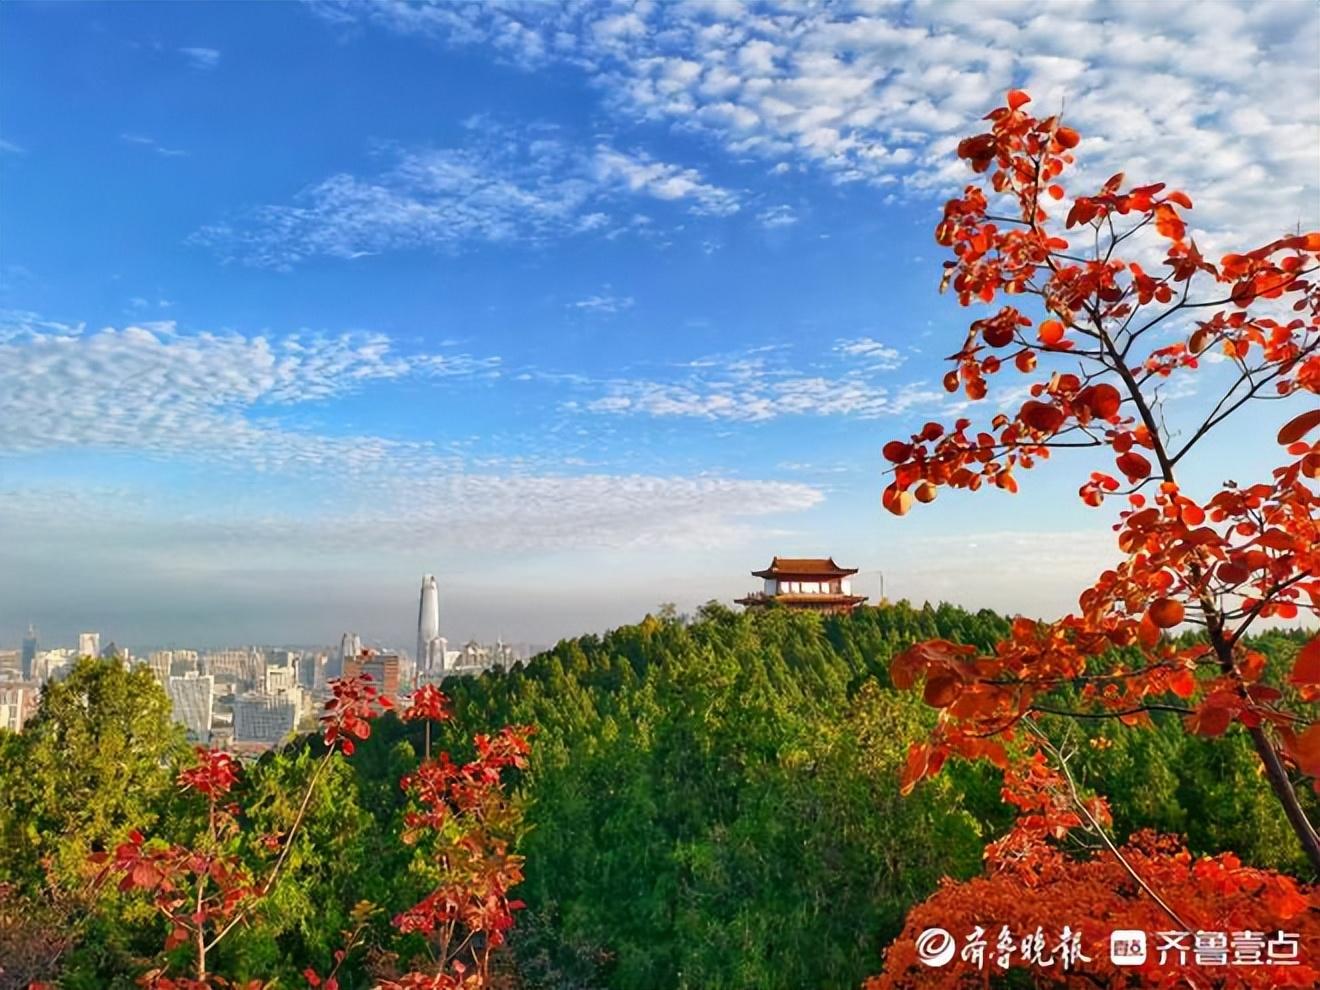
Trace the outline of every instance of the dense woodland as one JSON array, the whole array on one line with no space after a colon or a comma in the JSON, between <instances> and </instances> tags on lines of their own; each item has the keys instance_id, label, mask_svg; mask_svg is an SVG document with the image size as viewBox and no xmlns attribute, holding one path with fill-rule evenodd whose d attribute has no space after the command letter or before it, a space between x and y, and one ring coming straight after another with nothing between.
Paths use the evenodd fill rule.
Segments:
<instances>
[{"instance_id":1,"label":"dense woodland","mask_svg":"<svg viewBox=\"0 0 1320 990\"><path fill-rule=\"evenodd\" d=\"M742 615L712 602L692 618L665 613L605 634L569 640L511 672L446 682L455 715L430 742L464 759L474 734L509 724L536 725L530 766L512 782L524 818L516 849L526 858L522 910L501 963L504 984L528 988L748 988L854 987L880 967L882 949L944 875L964 879L980 872L983 848L1010 826L994 767L959 763L902 798L897 781L911 742L927 736L935 715L917 696L890 687L888 661L912 642L937 637L989 649L1009 628L1000 615L902 603L829 618L777 609ZM57 977L64 988L128 987L159 959L163 922L137 893L88 883L87 856L135 830L184 842L198 819L175 780L192 755L149 672L86 660L63 683L52 685L22 736L0 735L0 949L13 980ZM235 978L275 979L278 987L305 987L304 968L325 972L350 929L360 933L338 976L343 987L368 986L368 974L426 951L421 938L391 932L389 918L416 899L427 883L419 851L398 841L408 801L397 780L416 766L426 746L423 726L386 715L350 759L333 757L272 894L218 951L214 968ZM1306 859L1279 812L1242 729L1214 741L1188 734L1172 714L1135 733L1113 720L1043 722L1084 786L1103 790L1113 808L1117 839L1143 827L1184 835L1194 854L1232 849L1247 863L1307 876ZM324 743L311 735L252 764L237 786L249 836L286 830ZM1271 631L1255 645L1285 670L1305 638Z\"/></svg>"}]
</instances>

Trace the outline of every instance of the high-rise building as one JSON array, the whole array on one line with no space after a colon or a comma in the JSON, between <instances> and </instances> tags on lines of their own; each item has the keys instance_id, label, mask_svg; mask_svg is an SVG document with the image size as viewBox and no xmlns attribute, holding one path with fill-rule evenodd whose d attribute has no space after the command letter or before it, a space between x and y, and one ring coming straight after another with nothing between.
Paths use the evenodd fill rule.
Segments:
<instances>
[{"instance_id":1,"label":"high-rise building","mask_svg":"<svg viewBox=\"0 0 1320 990\"><path fill-rule=\"evenodd\" d=\"M260 686L264 679L265 661L260 652L254 648L248 649L236 649L214 650L203 655L203 664L204 672L224 680L234 682L248 688Z\"/></svg>"},{"instance_id":2,"label":"high-rise building","mask_svg":"<svg viewBox=\"0 0 1320 990\"><path fill-rule=\"evenodd\" d=\"M34 680L43 683L50 680L60 680L70 670L78 655L72 649L58 649L38 652L34 662Z\"/></svg>"},{"instance_id":3,"label":"high-rise building","mask_svg":"<svg viewBox=\"0 0 1320 990\"><path fill-rule=\"evenodd\" d=\"M438 588L434 575L426 574L422 579L419 607L417 650L415 657L416 668L419 674L430 672L443 664L443 648L437 646L436 641L440 638L439 621ZM438 648L440 663L436 663Z\"/></svg>"},{"instance_id":4,"label":"high-rise building","mask_svg":"<svg viewBox=\"0 0 1320 990\"><path fill-rule=\"evenodd\" d=\"M399 695L401 660L398 654L366 652L345 663L344 674L346 678L369 676L371 685L381 694L396 700Z\"/></svg>"},{"instance_id":5,"label":"high-rise building","mask_svg":"<svg viewBox=\"0 0 1320 990\"><path fill-rule=\"evenodd\" d=\"M7 730L11 732L21 732L27 719L35 712L39 698L39 687L31 681L17 682L6 680L0 682L0 730Z\"/></svg>"},{"instance_id":6,"label":"high-rise building","mask_svg":"<svg viewBox=\"0 0 1320 990\"><path fill-rule=\"evenodd\" d=\"M30 622L26 635L22 641L21 658L20 667L23 680L28 681L32 680L36 655L38 647L37 633L34 627Z\"/></svg>"},{"instance_id":7,"label":"high-rise building","mask_svg":"<svg viewBox=\"0 0 1320 990\"><path fill-rule=\"evenodd\" d=\"M293 667L279 666L268 666L265 670L264 692L268 694L278 694L292 690L297 686L296 671Z\"/></svg>"},{"instance_id":8,"label":"high-rise building","mask_svg":"<svg viewBox=\"0 0 1320 990\"><path fill-rule=\"evenodd\" d=\"M78 657L88 656L93 657L99 657L101 653L99 632L84 632L79 635Z\"/></svg>"},{"instance_id":9,"label":"high-rise building","mask_svg":"<svg viewBox=\"0 0 1320 990\"><path fill-rule=\"evenodd\" d=\"M299 715L298 699L290 694L273 695L250 693L236 697L233 706L233 738L235 742L274 744L281 741L296 729Z\"/></svg>"},{"instance_id":10,"label":"high-rise building","mask_svg":"<svg viewBox=\"0 0 1320 990\"><path fill-rule=\"evenodd\" d=\"M172 702L174 720L185 726L191 739L204 744L209 742L212 727L214 692L214 676L190 673L181 677L169 676L166 683L166 690Z\"/></svg>"},{"instance_id":11,"label":"high-rise building","mask_svg":"<svg viewBox=\"0 0 1320 990\"><path fill-rule=\"evenodd\" d=\"M340 650L337 655L332 653L326 665L324 676L327 681L344 677L344 665L347 660L358 656L362 650L361 640L357 633L345 632L341 638Z\"/></svg>"},{"instance_id":12,"label":"high-rise building","mask_svg":"<svg viewBox=\"0 0 1320 990\"><path fill-rule=\"evenodd\" d=\"M315 653L308 651L299 656L296 666L298 685L306 689L314 689L317 685L318 662L321 658Z\"/></svg>"}]
</instances>

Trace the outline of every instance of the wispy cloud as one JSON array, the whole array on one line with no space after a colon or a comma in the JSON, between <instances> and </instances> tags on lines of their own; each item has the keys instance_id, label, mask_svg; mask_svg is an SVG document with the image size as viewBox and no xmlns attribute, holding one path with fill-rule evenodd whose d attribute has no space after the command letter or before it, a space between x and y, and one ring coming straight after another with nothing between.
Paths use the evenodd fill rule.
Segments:
<instances>
[{"instance_id":1,"label":"wispy cloud","mask_svg":"<svg viewBox=\"0 0 1320 990\"><path fill-rule=\"evenodd\" d=\"M613 315L631 308L635 302L634 298L630 296L618 296L607 292L599 294L594 294L568 304L570 309L601 315Z\"/></svg>"},{"instance_id":2,"label":"wispy cloud","mask_svg":"<svg viewBox=\"0 0 1320 990\"><path fill-rule=\"evenodd\" d=\"M288 268L311 257L353 258L394 250L423 248L457 250L471 243L533 243L591 232L607 233L640 227L631 207L620 220L613 215L619 204L636 206L637 198L666 202L691 214L722 216L738 209L735 193L703 180L698 172L600 145L589 151L575 147L549 128L521 140L484 121L470 143L462 148L384 149L394 165L376 176L362 178L342 172L301 190L291 204L259 206L230 221L209 225L192 236L192 242L213 248L225 258L260 266Z\"/></svg>"},{"instance_id":3,"label":"wispy cloud","mask_svg":"<svg viewBox=\"0 0 1320 990\"><path fill-rule=\"evenodd\" d=\"M873 369L882 370L894 370L904 362L904 358L899 350L870 337L863 337L855 339L840 341L835 348L840 353L863 362Z\"/></svg>"},{"instance_id":4,"label":"wispy cloud","mask_svg":"<svg viewBox=\"0 0 1320 990\"><path fill-rule=\"evenodd\" d=\"M25 154L27 149L13 142L4 139L0 139L0 154Z\"/></svg>"},{"instance_id":5,"label":"wispy cloud","mask_svg":"<svg viewBox=\"0 0 1320 990\"><path fill-rule=\"evenodd\" d=\"M53 541L82 526L173 555L186 546L412 548L418 545L545 549L726 542L746 533L740 520L808 509L824 497L813 485L716 476L550 472L516 460L471 460L437 441L311 430L287 414L345 401L372 385L428 378L436 388L499 374L497 359L445 353L403 354L384 336L370 333L261 335L188 333L168 322L91 330L25 313L9 313L0 324L0 459L71 450L101 452L208 467L204 495L167 484L121 498L90 498L76 491L80 508L71 518L58 487L8 484L0 496L0 524L31 534L47 532ZM299 511L291 515L287 500L264 501L252 493L295 484ZM193 510L202 497L212 501L205 514ZM253 471L263 473L263 485L251 486Z\"/></svg>"},{"instance_id":6,"label":"wispy cloud","mask_svg":"<svg viewBox=\"0 0 1320 990\"><path fill-rule=\"evenodd\" d=\"M120 140L126 143L143 146L163 156L170 157L187 156L187 151L167 146L162 144L154 138L143 135L125 132L120 134Z\"/></svg>"},{"instance_id":7,"label":"wispy cloud","mask_svg":"<svg viewBox=\"0 0 1320 990\"><path fill-rule=\"evenodd\" d=\"M279 409L342 397L377 381L397 380L407 376L471 378L498 374L498 359L456 354L399 354L384 335L365 333L330 335L299 333L276 337L184 332L171 320L95 330L44 320L29 313L10 313L0 323L0 417L7 425L0 442L0 455L69 448L137 451L151 456L195 458L265 468L375 465L390 452L409 445L372 437L319 437L279 425Z\"/></svg>"},{"instance_id":8,"label":"wispy cloud","mask_svg":"<svg viewBox=\"0 0 1320 990\"><path fill-rule=\"evenodd\" d=\"M1120 168L1136 181L1164 180L1190 191L1198 202L1193 222L1211 244L1230 236L1262 239L1299 220L1308 226L1320 219L1320 106L1313 96L1320 84L1320 18L1299 15L1295 5L1174 3L1136 5L1021 3L986 5L982 3L791 7L738 2L633 5L503 3L416 5L404 0L339 0L312 8L337 23L366 23L455 45L486 45L530 72L553 62L579 67L598 86L605 105L632 124L645 119L704 136L738 158L761 157L777 175L808 166L836 181L890 184L911 194L942 193L966 181L953 152L959 136L976 128L989 102L1012 86L1026 86L1046 113L1060 111L1085 135L1082 182L1097 182Z\"/></svg>"},{"instance_id":9,"label":"wispy cloud","mask_svg":"<svg viewBox=\"0 0 1320 990\"><path fill-rule=\"evenodd\" d=\"M178 50L188 59L192 67L196 69L209 71L217 67L220 61L222 53L218 49L207 47L183 47Z\"/></svg>"},{"instance_id":10,"label":"wispy cloud","mask_svg":"<svg viewBox=\"0 0 1320 990\"><path fill-rule=\"evenodd\" d=\"M786 355L762 350L702 359L688 363L678 376L616 380L593 384L602 394L574 406L593 413L758 422L790 416L848 416L867 419L900 414L913 407L944 402L945 394L918 381L895 385L879 379L877 374L898 368L902 358L897 351L869 338L839 343L834 355L804 363L791 362Z\"/></svg>"},{"instance_id":11,"label":"wispy cloud","mask_svg":"<svg viewBox=\"0 0 1320 990\"><path fill-rule=\"evenodd\" d=\"M644 152L625 153L600 145L596 150L592 166L595 175L606 187L621 185L630 192L644 194L665 201L689 201L694 213L724 216L737 212L740 207L737 195L732 191L704 181L700 173L693 169L654 160Z\"/></svg>"},{"instance_id":12,"label":"wispy cloud","mask_svg":"<svg viewBox=\"0 0 1320 990\"><path fill-rule=\"evenodd\" d=\"M787 205L776 205L759 213L757 218L761 225L769 229L791 226L799 222L799 218L793 208Z\"/></svg>"}]
</instances>

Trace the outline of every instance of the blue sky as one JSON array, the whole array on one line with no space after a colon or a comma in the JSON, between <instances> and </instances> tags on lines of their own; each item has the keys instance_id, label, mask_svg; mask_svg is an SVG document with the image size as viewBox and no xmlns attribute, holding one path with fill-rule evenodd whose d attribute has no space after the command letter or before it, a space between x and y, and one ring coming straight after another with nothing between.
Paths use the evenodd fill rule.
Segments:
<instances>
[{"instance_id":1,"label":"blue sky","mask_svg":"<svg viewBox=\"0 0 1320 990\"><path fill-rule=\"evenodd\" d=\"M967 180L951 150L1010 86L1025 86L1083 132L1081 185L1117 170L1189 190L1199 242L1213 251L1245 247L1320 219L1320 15L1312 4L910 4L810 7L735 4L4 4L0 14L0 525L8 563L0 571L0 641L16 640L30 618L55 642L91 627L120 642L333 641L347 627L375 640L408 643L420 574L438 574L446 633L539 641L635 619L659 602L734 598L772 554L833 554L894 595L1057 615L1111 553L1105 519L1076 502L1080 460L1037 471L1019 496L952 494L900 521L880 512L881 445L953 410L937 383L970 315L936 292L942 256L930 236L943 198ZM1240 476L1266 472L1278 406L1236 422L1222 438ZM1167 395L1171 414L1193 407L1202 393L1181 387ZM1210 456L1189 477L1211 487L1223 471Z\"/></svg>"}]
</instances>

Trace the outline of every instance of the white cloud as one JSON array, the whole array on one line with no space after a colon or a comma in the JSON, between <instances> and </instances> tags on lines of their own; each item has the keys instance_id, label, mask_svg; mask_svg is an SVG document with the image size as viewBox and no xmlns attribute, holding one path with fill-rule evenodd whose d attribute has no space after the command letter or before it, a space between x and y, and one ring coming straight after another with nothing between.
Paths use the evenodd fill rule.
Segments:
<instances>
[{"instance_id":1,"label":"white cloud","mask_svg":"<svg viewBox=\"0 0 1320 990\"><path fill-rule=\"evenodd\" d=\"M120 140L126 143L138 145L146 147L165 157L179 157L188 155L187 151L166 146L152 137L130 133L120 133Z\"/></svg>"},{"instance_id":2,"label":"white cloud","mask_svg":"<svg viewBox=\"0 0 1320 990\"><path fill-rule=\"evenodd\" d=\"M342 23L362 21L459 45L493 44L504 57L529 70L557 62L579 67L598 86L606 105L631 124L643 119L704 135L736 157L763 157L777 173L806 163L838 182L898 183L910 194L941 195L964 184L968 174L952 154L959 137L982 127L980 116L1012 86L1026 86L1042 113L1061 111L1083 133L1082 170L1072 185L1082 190L1123 169L1134 182L1166 181L1189 192L1197 203L1192 225L1211 249L1270 238L1299 222L1308 227L1320 221L1320 65L1320 15L1308 5L1207 3L1191 0L1153 4L950 3L802 5L772 2L747 10L740 4L528 4L519 2L417 6L402 0L345 1L320 6L319 13Z\"/></svg>"},{"instance_id":3,"label":"white cloud","mask_svg":"<svg viewBox=\"0 0 1320 990\"><path fill-rule=\"evenodd\" d=\"M375 437L323 437L280 426L279 409L346 396L372 382L413 376L476 377L498 374L497 359L443 354L401 355L382 334L354 333L331 336L303 333L275 337L181 332L173 321L143 323L88 332L83 326L54 323L26 313L9 313L0 322L0 420L7 425L0 437L0 455L66 448L137 451L150 456L196 458L273 470L291 466L352 468L380 463L391 452L405 450L410 445Z\"/></svg>"},{"instance_id":4,"label":"white cloud","mask_svg":"<svg viewBox=\"0 0 1320 990\"><path fill-rule=\"evenodd\" d=\"M840 341L836 346L836 350L845 355L865 361L869 366L882 370L892 370L903 364L904 358L897 349L867 336L851 340Z\"/></svg>"},{"instance_id":5,"label":"white cloud","mask_svg":"<svg viewBox=\"0 0 1320 990\"><path fill-rule=\"evenodd\" d=\"M221 57L221 52L217 49L206 47L183 47L178 50L188 59L193 68L201 70L212 70L218 65Z\"/></svg>"},{"instance_id":6,"label":"white cloud","mask_svg":"<svg viewBox=\"0 0 1320 990\"><path fill-rule=\"evenodd\" d=\"M793 208L787 205L777 205L761 212L757 218L761 225L769 229L790 226L798 222L799 218Z\"/></svg>"},{"instance_id":7,"label":"white cloud","mask_svg":"<svg viewBox=\"0 0 1320 990\"><path fill-rule=\"evenodd\" d=\"M638 227L632 219L616 225L611 214L617 203L641 196L671 203L693 214L722 216L738 209L736 194L705 181L697 171L600 146L589 152L570 146L551 129L543 128L531 138L516 138L483 118L468 122L475 133L471 144L459 149L385 149L394 159L393 167L368 179L339 173L300 191L291 204L259 206L233 220L206 226L191 237L192 242L214 248L227 260L283 269L316 256L350 259L392 250L419 248L457 249L471 242L536 244L555 237Z\"/></svg>"},{"instance_id":8,"label":"white cloud","mask_svg":"<svg viewBox=\"0 0 1320 990\"><path fill-rule=\"evenodd\" d=\"M595 294L569 304L569 308L585 312L602 315L613 315L631 308L636 303L632 296L617 296L607 292L600 294Z\"/></svg>"},{"instance_id":9,"label":"white cloud","mask_svg":"<svg viewBox=\"0 0 1320 990\"><path fill-rule=\"evenodd\" d=\"M582 406L590 412L751 422L767 421L786 416L848 416L868 419L900 414L913 407L944 402L946 393L929 389L920 381L893 387L876 379L876 373L895 369L902 362L898 352L870 338L843 342L834 349L843 359L831 358L804 365L793 364L781 355L755 352L690 361L681 377L616 380L591 384L602 393Z\"/></svg>"},{"instance_id":10,"label":"white cloud","mask_svg":"<svg viewBox=\"0 0 1320 990\"><path fill-rule=\"evenodd\" d=\"M207 553L252 554L380 553L433 548L533 552L600 548L721 546L745 540L753 530L751 520L810 509L825 497L818 487L803 483L708 477L591 474L581 475L485 474L454 471L431 477L354 482L351 501L338 496L333 488L304 492L297 514L246 498L237 486L230 504L210 507L203 517L189 510L189 497L207 497L198 493L169 493L129 489L108 493L90 489L0 487L0 523L50 547L78 541L80 532L94 533L101 550L137 552L165 559L206 559ZM213 479L209 497L229 491L225 478Z\"/></svg>"},{"instance_id":11,"label":"white cloud","mask_svg":"<svg viewBox=\"0 0 1320 990\"><path fill-rule=\"evenodd\" d=\"M628 154L601 145L596 149L593 167L596 178L606 185L621 185L631 192L645 194L664 201L690 200L692 212L726 217L739 209L738 197L731 191L706 182L696 170L653 160L643 152Z\"/></svg>"},{"instance_id":12,"label":"white cloud","mask_svg":"<svg viewBox=\"0 0 1320 990\"><path fill-rule=\"evenodd\" d=\"M385 336L370 333L261 335L182 332L172 321L96 330L11 312L0 323L0 457L12 464L25 457L65 451L206 467L204 490L171 483L110 497L88 491L38 483L19 486L24 470L5 471L7 491L0 492L0 527L27 534L32 545L53 546L84 530L100 534L95 542L148 549L177 561L188 547L260 552L281 548L410 549L421 545L537 549L728 542L746 533L740 520L808 509L824 497L811 485L710 476L580 473L548 470L554 460L462 456L460 445L366 434L317 432L298 414L352 399L369 385L422 378L477 382L499 373L498 360L459 354L401 354Z\"/></svg>"}]
</instances>

